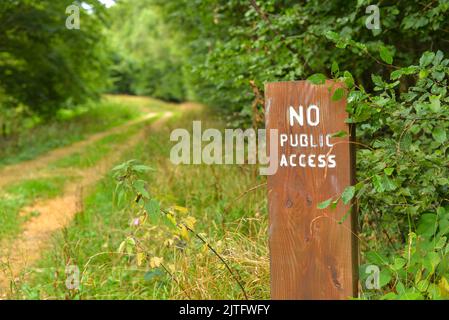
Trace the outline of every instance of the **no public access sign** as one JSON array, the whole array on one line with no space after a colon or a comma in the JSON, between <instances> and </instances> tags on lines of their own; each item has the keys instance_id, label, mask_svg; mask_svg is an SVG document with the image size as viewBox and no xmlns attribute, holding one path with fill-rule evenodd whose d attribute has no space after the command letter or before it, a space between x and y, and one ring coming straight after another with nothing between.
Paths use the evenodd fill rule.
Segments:
<instances>
[{"instance_id":1,"label":"no public access sign","mask_svg":"<svg viewBox=\"0 0 449 320\"><path fill-rule=\"evenodd\" d=\"M271 268L271 294L273 299L346 299L355 295L357 291L357 252L355 234L355 212L351 212L351 204L345 205L340 201L334 209L318 209L317 205L323 201L340 195L345 189L354 182L354 155L351 140L351 129L346 122L346 99L343 94L340 100L334 101L336 89L341 93L345 91L344 85L338 82L327 80L323 85L315 85L307 81L298 81L267 83L265 89L266 113L266 128L268 133L272 129L278 129L278 169L276 173L268 177L269 227L270 260ZM267 149L270 150L270 142L267 137Z\"/></svg>"}]
</instances>

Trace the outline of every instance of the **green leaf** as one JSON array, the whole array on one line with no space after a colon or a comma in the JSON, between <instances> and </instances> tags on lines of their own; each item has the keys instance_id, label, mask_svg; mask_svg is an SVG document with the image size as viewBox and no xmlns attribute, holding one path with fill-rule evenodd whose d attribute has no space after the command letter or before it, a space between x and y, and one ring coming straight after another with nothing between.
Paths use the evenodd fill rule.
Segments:
<instances>
[{"instance_id":1,"label":"green leaf","mask_svg":"<svg viewBox=\"0 0 449 320\"><path fill-rule=\"evenodd\" d=\"M441 64L442 60L443 60L444 56L443 52L440 50L438 50L432 63L434 63L432 64L436 66L440 64Z\"/></svg>"},{"instance_id":2,"label":"green leaf","mask_svg":"<svg viewBox=\"0 0 449 320\"><path fill-rule=\"evenodd\" d=\"M433 52L426 51L421 57L419 62L421 67L425 67L429 65L433 60L435 56L435 53Z\"/></svg>"},{"instance_id":3,"label":"green leaf","mask_svg":"<svg viewBox=\"0 0 449 320\"><path fill-rule=\"evenodd\" d=\"M355 187L353 186L348 186L343 192L341 196L342 200L344 204L348 204L353 198L355 194Z\"/></svg>"},{"instance_id":4,"label":"green leaf","mask_svg":"<svg viewBox=\"0 0 449 320\"><path fill-rule=\"evenodd\" d=\"M398 70L393 71L390 75L390 79L392 80L396 80L400 78L403 74L403 71L400 69Z\"/></svg>"},{"instance_id":5,"label":"green leaf","mask_svg":"<svg viewBox=\"0 0 449 320\"><path fill-rule=\"evenodd\" d=\"M440 216L440 217L445 216L446 210L444 207L438 207L437 210L437 215Z\"/></svg>"},{"instance_id":6,"label":"green leaf","mask_svg":"<svg viewBox=\"0 0 449 320\"><path fill-rule=\"evenodd\" d=\"M325 34L326 38L334 42L336 42L340 40L341 38L341 36L337 33L333 31L327 31Z\"/></svg>"},{"instance_id":7,"label":"green leaf","mask_svg":"<svg viewBox=\"0 0 449 320\"><path fill-rule=\"evenodd\" d=\"M441 237L441 239L440 237L436 243L435 242L435 247L433 247L437 250L441 250L445 245L447 240L447 237Z\"/></svg>"},{"instance_id":8,"label":"green leaf","mask_svg":"<svg viewBox=\"0 0 449 320\"><path fill-rule=\"evenodd\" d=\"M402 75L409 75L414 74L420 69L416 66L408 66L410 67L405 67L394 71L390 74L390 78L391 80L395 80L399 79Z\"/></svg>"},{"instance_id":9,"label":"green leaf","mask_svg":"<svg viewBox=\"0 0 449 320\"><path fill-rule=\"evenodd\" d=\"M116 187L114 192L113 199L114 204L119 205L121 204L121 202L125 195L125 192L123 186L123 182L120 182L116 184Z\"/></svg>"},{"instance_id":10,"label":"green leaf","mask_svg":"<svg viewBox=\"0 0 449 320\"><path fill-rule=\"evenodd\" d=\"M436 268L441 261L441 259L438 253L434 252L428 252L425 257L424 264L427 269L432 272L435 271Z\"/></svg>"},{"instance_id":11,"label":"green leaf","mask_svg":"<svg viewBox=\"0 0 449 320\"><path fill-rule=\"evenodd\" d=\"M437 225L437 215L436 215L432 213L426 213L421 215L416 232L420 235L429 237L434 235L436 231Z\"/></svg>"},{"instance_id":12,"label":"green leaf","mask_svg":"<svg viewBox=\"0 0 449 320\"><path fill-rule=\"evenodd\" d=\"M128 163L126 162L121 164L120 164L116 166L111 170L113 171L119 171L125 169L128 165Z\"/></svg>"},{"instance_id":13,"label":"green leaf","mask_svg":"<svg viewBox=\"0 0 449 320\"><path fill-rule=\"evenodd\" d=\"M148 192L145 188L145 181L141 180L136 180L135 182L134 180L133 186L136 191L144 197L148 199L150 198L150 196Z\"/></svg>"},{"instance_id":14,"label":"green leaf","mask_svg":"<svg viewBox=\"0 0 449 320\"><path fill-rule=\"evenodd\" d=\"M150 218L152 218L152 216L159 216L160 212L160 206L159 202L155 199L151 199L145 203L144 207L148 214L149 214ZM157 222L158 220L159 219L155 219L154 222Z\"/></svg>"},{"instance_id":15,"label":"green leaf","mask_svg":"<svg viewBox=\"0 0 449 320\"><path fill-rule=\"evenodd\" d=\"M352 210L352 206L351 208L349 208L343 216L338 222L338 224L342 224L349 216Z\"/></svg>"},{"instance_id":16,"label":"green leaf","mask_svg":"<svg viewBox=\"0 0 449 320\"><path fill-rule=\"evenodd\" d=\"M413 141L413 137L412 136L408 131L403 137L401 141L400 142L400 149L403 150L408 150L411 146Z\"/></svg>"},{"instance_id":17,"label":"green leaf","mask_svg":"<svg viewBox=\"0 0 449 320\"><path fill-rule=\"evenodd\" d=\"M399 294L401 295L405 293L405 288L404 284L400 281L399 281L396 286L396 289L398 293Z\"/></svg>"},{"instance_id":18,"label":"green leaf","mask_svg":"<svg viewBox=\"0 0 449 320\"><path fill-rule=\"evenodd\" d=\"M384 187L382 183L382 179L379 175L375 175L374 177L373 175L372 182L374 187L377 192L381 192L380 193L385 191Z\"/></svg>"},{"instance_id":19,"label":"green leaf","mask_svg":"<svg viewBox=\"0 0 449 320\"><path fill-rule=\"evenodd\" d=\"M446 135L446 131L441 127L437 127L433 129L432 134L433 137L435 141L440 143L441 144L445 142L447 137Z\"/></svg>"},{"instance_id":20,"label":"green leaf","mask_svg":"<svg viewBox=\"0 0 449 320\"><path fill-rule=\"evenodd\" d=\"M406 262L406 260L404 258L398 257L394 259L394 263L392 267L393 269L397 271L401 269L405 266Z\"/></svg>"},{"instance_id":21,"label":"green leaf","mask_svg":"<svg viewBox=\"0 0 449 320\"><path fill-rule=\"evenodd\" d=\"M338 199L333 200L330 205L329 208L332 210L336 209L337 206L340 199L341 198L336 198Z\"/></svg>"},{"instance_id":22,"label":"green leaf","mask_svg":"<svg viewBox=\"0 0 449 320\"><path fill-rule=\"evenodd\" d=\"M426 291L429 285L429 281L425 279L418 281L418 284L417 282L416 287L419 291L424 292Z\"/></svg>"},{"instance_id":23,"label":"green leaf","mask_svg":"<svg viewBox=\"0 0 449 320\"><path fill-rule=\"evenodd\" d=\"M409 291L400 296L399 300L422 300L423 298L423 296L418 292L411 292Z\"/></svg>"},{"instance_id":24,"label":"green leaf","mask_svg":"<svg viewBox=\"0 0 449 320\"><path fill-rule=\"evenodd\" d=\"M379 283L380 287L384 287L386 285L391 281L392 277L391 273L387 268L383 268L380 272L379 279Z\"/></svg>"},{"instance_id":25,"label":"green leaf","mask_svg":"<svg viewBox=\"0 0 449 320\"><path fill-rule=\"evenodd\" d=\"M396 189L396 185L394 183L392 179L391 179L386 175L385 174L382 178L382 182L383 188L385 191L392 191Z\"/></svg>"},{"instance_id":26,"label":"green leaf","mask_svg":"<svg viewBox=\"0 0 449 320\"><path fill-rule=\"evenodd\" d=\"M381 88L384 87L384 83L381 76L373 74L372 73L371 78L373 82L376 86Z\"/></svg>"},{"instance_id":27,"label":"green leaf","mask_svg":"<svg viewBox=\"0 0 449 320\"><path fill-rule=\"evenodd\" d=\"M307 78L307 80L311 82L313 84L317 85L324 84L327 78L324 74L320 73L316 73Z\"/></svg>"},{"instance_id":28,"label":"green leaf","mask_svg":"<svg viewBox=\"0 0 449 320\"><path fill-rule=\"evenodd\" d=\"M333 61L331 68L331 73L334 75L338 73L339 71L339 66L337 62L335 61Z\"/></svg>"},{"instance_id":29,"label":"green leaf","mask_svg":"<svg viewBox=\"0 0 449 320\"><path fill-rule=\"evenodd\" d=\"M135 165L131 167L133 168L132 169L137 172L144 172L151 171L155 171L155 169L145 165Z\"/></svg>"},{"instance_id":30,"label":"green leaf","mask_svg":"<svg viewBox=\"0 0 449 320\"><path fill-rule=\"evenodd\" d=\"M332 199L333 198L330 198L326 200L319 203L317 206L318 209L324 209L328 207L329 207L330 203L331 205Z\"/></svg>"},{"instance_id":31,"label":"green leaf","mask_svg":"<svg viewBox=\"0 0 449 320\"><path fill-rule=\"evenodd\" d=\"M397 300L397 296L398 297L394 292L389 292L387 293L380 298L382 300Z\"/></svg>"},{"instance_id":32,"label":"green leaf","mask_svg":"<svg viewBox=\"0 0 449 320\"><path fill-rule=\"evenodd\" d=\"M352 88L354 85L354 79L352 75L349 71L345 71L343 75L343 78L345 83L348 88Z\"/></svg>"},{"instance_id":33,"label":"green leaf","mask_svg":"<svg viewBox=\"0 0 449 320\"><path fill-rule=\"evenodd\" d=\"M374 264L378 266L387 265L388 261L388 259L381 254L377 252L373 251L369 251L365 253L365 257L368 262L372 264Z\"/></svg>"},{"instance_id":34,"label":"green leaf","mask_svg":"<svg viewBox=\"0 0 449 320\"><path fill-rule=\"evenodd\" d=\"M430 103L430 109L434 112L439 112L441 109L441 105L440 98L437 96L431 96L429 97Z\"/></svg>"},{"instance_id":35,"label":"green leaf","mask_svg":"<svg viewBox=\"0 0 449 320\"><path fill-rule=\"evenodd\" d=\"M419 79L423 79L427 77L429 73L428 72L427 70L421 70L419 73Z\"/></svg>"},{"instance_id":36,"label":"green leaf","mask_svg":"<svg viewBox=\"0 0 449 320\"><path fill-rule=\"evenodd\" d=\"M331 135L331 137L345 137L349 134L346 131L342 130L339 131Z\"/></svg>"},{"instance_id":37,"label":"green leaf","mask_svg":"<svg viewBox=\"0 0 449 320\"><path fill-rule=\"evenodd\" d=\"M393 60L393 55L392 51L388 48L384 46L381 46L380 49L380 56L382 60L388 64L392 64Z\"/></svg>"},{"instance_id":38,"label":"green leaf","mask_svg":"<svg viewBox=\"0 0 449 320\"><path fill-rule=\"evenodd\" d=\"M345 90L342 88L337 88L334 92L334 94L332 96L332 101L338 101L342 99L343 98L345 94Z\"/></svg>"}]
</instances>

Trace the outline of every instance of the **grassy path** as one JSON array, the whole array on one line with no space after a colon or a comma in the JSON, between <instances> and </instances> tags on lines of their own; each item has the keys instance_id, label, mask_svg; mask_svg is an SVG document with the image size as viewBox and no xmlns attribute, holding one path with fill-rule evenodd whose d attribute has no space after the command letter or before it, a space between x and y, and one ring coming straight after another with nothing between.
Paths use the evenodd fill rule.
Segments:
<instances>
[{"instance_id":1,"label":"grassy path","mask_svg":"<svg viewBox=\"0 0 449 320\"><path fill-rule=\"evenodd\" d=\"M87 146L92 144L112 134L120 132L132 126L146 121L157 116L159 114L154 112L150 112L138 119L126 123L122 125L100 133L94 134L87 139L73 144L66 147L56 149L51 151L46 154L35 159L4 167L5 168L0 169L0 175L2 178L0 181L0 188L18 180L33 178L36 175L37 171L45 167L50 163L69 155L82 150Z\"/></svg>"},{"instance_id":2,"label":"grassy path","mask_svg":"<svg viewBox=\"0 0 449 320\"><path fill-rule=\"evenodd\" d=\"M57 169L49 173L48 166L52 163L56 163L75 154L84 154L89 147L95 148L97 143L109 136L125 131L155 118L161 117L150 126L155 130L169 118L174 115L174 111L164 111L154 112L148 107L147 114L140 118L106 131L92 135L87 139L62 148L54 150L36 159L5 167L0 170L1 181L0 188L17 181L49 175L69 181L61 185L60 195L44 200L40 200L20 210L20 216L31 216L21 227L22 231L16 239L7 238L0 241L1 258L0 273L0 297L5 297L14 278L23 270L40 258L41 252L47 248L53 233L67 226L75 215L82 210L81 206L84 190L92 186L101 179L120 158L123 153L133 148L145 138L145 126L138 127L137 132L128 137L118 145L114 146L113 150L106 154L93 165L86 168L78 168L75 163L73 167L65 166L62 171ZM128 97L117 97L124 103L136 103L136 98ZM192 105L180 105L179 110L190 109ZM68 180L74 175L77 179ZM137 103L143 102L137 99Z\"/></svg>"},{"instance_id":3,"label":"grassy path","mask_svg":"<svg viewBox=\"0 0 449 320\"><path fill-rule=\"evenodd\" d=\"M3 201L16 197L26 198L17 205L6 220L17 226L13 232L3 218L0 227L0 275L0 299L244 299L241 288L230 274L224 263L195 237L182 234L154 216L147 220L134 205L134 197L126 197L119 203L115 201L117 180L111 170L117 164L133 159L154 169L139 176L152 198L182 221L189 218L196 232L211 245L238 277L248 296L253 299L269 299L269 264L267 248L267 215L265 189L254 187L263 185L264 179L254 175L254 167L247 165L223 166L200 165L192 166L177 166L169 161L171 146L169 142L170 133L177 128L185 128L191 131L192 121L201 119L205 128L225 129L226 123L205 110L194 111L198 106L193 104L173 105L139 97L114 97L116 102L137 107L148 105L150 112L157 112L158 116L102 138L75 151L53 160L38 170L30 171L31 176L40 178L19 180L0 188L0 215ZM72 291L67 287L67 266L79 267L80 288ZM132 235L140 245L127 254L119 253L123 242ZM155 258L163 259L164 267L151 266ZM141 223L137 227L134 223L137 217ZM2 236L2 229L8 232Z\"/></svg>"}]
</instances>

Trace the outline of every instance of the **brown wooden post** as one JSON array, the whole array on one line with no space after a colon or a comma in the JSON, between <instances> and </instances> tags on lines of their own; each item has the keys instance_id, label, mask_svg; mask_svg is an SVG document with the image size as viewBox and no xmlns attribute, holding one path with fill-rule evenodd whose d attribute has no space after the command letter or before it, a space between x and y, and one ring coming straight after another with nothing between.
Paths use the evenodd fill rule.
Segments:
<instances>
[{"instance_id":1,"label":"brown wooden post","mask_svg":"<svg viewBox=\"0 0 449 320\"><path fill-rule=\"evenodd\" d=\"M328 80L322 85L314 85L307 81L276 82L266 84L265 90L266 112L266 126L268 134L270 129L278 129L279 133L278 161L280 166L274 175L268 176L269 232L271 275L271 299L347 299L357 294L357 250L355 237L356 215L352 211L343 222L339 223L350 210L350 204L345 205L340 201L335 209L318 209L317 205L327 199L339 196L345 189L354 182L354 156L349 127L346 123L346 95L341 99L333 102L332 97L337 88L345 89L343 84ZM329 136L344 130L348 135L344 137L331 137ZM267 138L268 151L271 145Z\"/></svg>"}]
</instances>

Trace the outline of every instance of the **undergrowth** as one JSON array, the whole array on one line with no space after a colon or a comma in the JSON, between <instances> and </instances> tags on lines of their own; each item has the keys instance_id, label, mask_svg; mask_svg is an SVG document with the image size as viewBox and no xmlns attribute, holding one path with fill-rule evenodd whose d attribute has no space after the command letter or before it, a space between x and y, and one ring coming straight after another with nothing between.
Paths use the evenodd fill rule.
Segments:
<instances>
[{"instance_id":1,"label":"undergrowth","mask_svg":"<svg viewBox=\"0 0 449 320\"><path fill-rule=\"evenodd\" d=\"M21 298L126 299L233 299L240 298L269 299L269 268L267 242L267 219L265 193L263 187L248 193L244 191L262 182L254 178L252 166L174 166L168 160L170 148L168 144L170 129L176 127L191 127L192 118L184 117L180 120L172 119L166 128L148 131L147 139L122 159L139 158L146 166L153 167L154 171L143 170L141 178L145 181L144 188L161 207L175 211L181 221L190 221L194 233L183 235L171 230L169 226L145 219L133 206L134 198L132 194L125 195L120 203L113 202L117 182L112 172L99 183L91 195L85 199L84 211L79 213L69 227L56 236L53 247L46 253L36 269L32 269L32 277L13 296ZM67 290L65 269L67 265L76 265L80 273L80 289L76 290ZM141 248L129 246L133 237L139 241ZM222 124L214 122L213 127Z\"/></svg>"}]
</instances>

